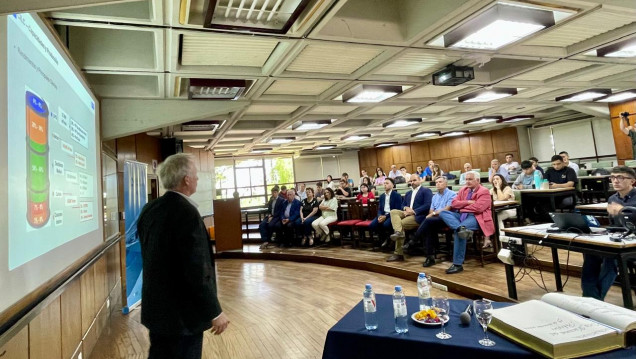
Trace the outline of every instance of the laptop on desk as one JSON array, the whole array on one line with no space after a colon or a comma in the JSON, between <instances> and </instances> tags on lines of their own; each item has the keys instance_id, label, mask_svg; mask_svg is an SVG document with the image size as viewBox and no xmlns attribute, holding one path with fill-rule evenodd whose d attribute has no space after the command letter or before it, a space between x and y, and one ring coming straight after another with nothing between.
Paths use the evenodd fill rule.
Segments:
<instances>
[{"instance_id":1,"label":"laptop on desk","mask_svg":"<svg viewBox=\"0 0 636 359\"><path fill-rule=\"evenodd\" d=\"M549 213L554 223L553 227L557 227L559 231L565 232L591 234L591 233L596 234L606 233L608 231L604 228L594 227L590 227L587 220L585 216L578 213Z\"/></svg>"}]
</instances>

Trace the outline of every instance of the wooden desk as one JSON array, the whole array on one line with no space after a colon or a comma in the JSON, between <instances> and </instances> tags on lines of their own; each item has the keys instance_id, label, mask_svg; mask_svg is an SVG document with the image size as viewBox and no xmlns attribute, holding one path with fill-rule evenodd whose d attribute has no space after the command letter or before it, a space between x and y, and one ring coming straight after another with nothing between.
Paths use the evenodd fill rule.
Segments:
<instances>
[{"instance_id":1,"label":"wooden desk","mask_svg":"<svg viewBox=\"0 0 636 359\"><path fill-rule=\"evenodd\" d=\"M603 203L589 204L583 205L579 205L575 207L580 213L585 215L600 216L604 216L606 217L608 215L607 210L608 204L609 203L605 202Z\"/></svg>"},{"instance_id":2,"label":"wooden desk","mask_svg":"<svg viewBox=\"0 0 636 359\"><path fill-rule=\"evenodd\" d=\"M532 226L507 228L503 229L507 236L521 239L524 244L529 243L544 246L551 248L557 291L562 291L563 287L561 279L561 273L557 249L571 250L577 252L615 258L618 262L624 306L633 310L633 303L628 268L627 264L630 259L636 258L636 240L617 242L611 241L609 235L582 235L574 233L547 233L546 231L552 224L541 224ZM506 275L509 297L517 299L515 278L513 265L506 264Z\"/></svg>"}]
</instances>

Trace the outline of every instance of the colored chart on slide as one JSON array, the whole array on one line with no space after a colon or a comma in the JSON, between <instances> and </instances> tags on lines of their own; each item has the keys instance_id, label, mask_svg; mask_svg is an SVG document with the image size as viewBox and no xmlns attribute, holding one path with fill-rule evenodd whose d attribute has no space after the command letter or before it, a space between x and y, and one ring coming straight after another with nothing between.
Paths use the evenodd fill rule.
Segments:
<instances>
[{"instance_id":1,"label":"colored chart on slide","mask_svg":"<svg viewBox=\"0 0 636 359\"><path fill-rule=\"evenodd\" d=\"M98 229L99 225L99 163L95 155L99 149L96 138L95 105L84 89L77 86L73 79L63 67L63 63L45 43L43 35L37 32L27 16L9 17L7 42L8 86L8 175L8 269L12 270L40 256Z\"/></svg>"}]
</instances>

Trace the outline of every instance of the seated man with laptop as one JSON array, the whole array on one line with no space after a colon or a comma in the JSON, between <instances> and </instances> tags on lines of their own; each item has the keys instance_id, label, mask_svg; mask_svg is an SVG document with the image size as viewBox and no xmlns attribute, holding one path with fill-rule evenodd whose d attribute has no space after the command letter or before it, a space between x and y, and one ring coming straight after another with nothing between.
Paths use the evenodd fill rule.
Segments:
<instances>
[{"instance_id":1,"label":"seated man with laptop","mask_svg":"<svg viewBox=\"0 0 636 359\"><path fill-rule=\"evenodd\" d=\"M616 261L614 258L603 257L590 254L584 254L584 260L582 268L581 281L583 296L603 300L617 276L618 271ZM616 166L611 171L610 180L617 192L608 198L608 213L612 224L618 224L618 216L620 212L625 206L636 207L636 189L633 187L636 182L636 172L631 168L624 166Z\"/></svg>"}]
</instances>

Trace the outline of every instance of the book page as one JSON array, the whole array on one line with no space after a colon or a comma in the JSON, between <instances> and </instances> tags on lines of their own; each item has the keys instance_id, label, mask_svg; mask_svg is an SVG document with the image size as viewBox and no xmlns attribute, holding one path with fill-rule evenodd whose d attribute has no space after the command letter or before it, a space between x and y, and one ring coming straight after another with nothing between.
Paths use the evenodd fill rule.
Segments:
<instances>
[{"instance_id":1,"label":"book page","mask_svg":"<svg viewBox=\"0 0 636 359\"><path fill-rule=\"evenodd\" d=\"M613 334L618 335L617 331L611 328L593 321L583 318L577 315L544 302L536 300L526 302L499 309L493 310L493 317L528 334L554 346L567 343L576 342Z\"/></svg>"},{"instance_id":2,"label":"book page","mask_svg":"<svg viewBox=\"0 0 636 359\"><path fill-rule=\"evenodd\" d=\"M588 317L594 320L608 325L623 331L627 331L636 329L636 312L631 310L598 300L593 298L572 296L559 293L548 293L543 296L541 300L545 302L566 310Z\"/></svg>"}]
</instances>

